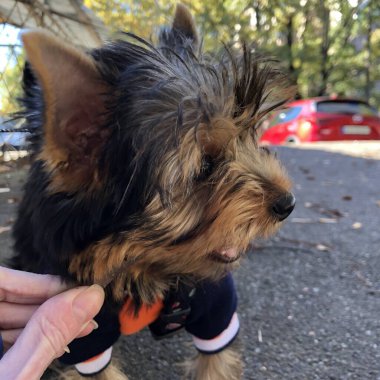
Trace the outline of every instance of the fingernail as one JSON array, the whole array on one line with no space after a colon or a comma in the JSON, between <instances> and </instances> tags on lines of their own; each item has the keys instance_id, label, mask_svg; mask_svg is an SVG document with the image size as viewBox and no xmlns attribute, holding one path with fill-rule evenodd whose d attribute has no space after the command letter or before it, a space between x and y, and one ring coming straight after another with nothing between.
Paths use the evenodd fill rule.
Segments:
<instances>
[{"instance_id":1,"label":"fingernail","mask_svg":"<svg viewBox=\"0 0 380 380\"><path fill-rule=\"evenodd\" d=\"M68 346L67 345L64 349L65 352L69 354L70 352L70 350Z\"/></svg>"},{"instance_id":2,"label":"fingernail","mask_svg":"<svg viewBox=\"0 0 380 380\"><path fill-rule=\"evenodd\" d=\"M90 323L92 323L94 327L93 328L94 330L98 329L99 325L98 324L95 320L91 320Z\"/></svg>"},{"instance_id":3,"label":"fingernail","mask_svg":"<svg viewBox=\"0 0 380 380\"><path fill-rule=\"evenodd\" d=\"M74 299L72 305L73 312L82 323L88 323L89 320L91 320L100 308L104 300L104 290L98 285L93 285L80 292Z\"/></svg>"},{"instance_id":4,"label":"fingernail","mask_svg":"<svg viewBox=\"0 0 380 380\"><path fill-rule=\"evenodd\" d=\"M80 333L88 327L90 323L92 326L92 330L94 330L98 329L99 325L98 324L95 320L90 320L90 321L84 324L81 329L79 333Z\"/></svg>"}]
</instances>

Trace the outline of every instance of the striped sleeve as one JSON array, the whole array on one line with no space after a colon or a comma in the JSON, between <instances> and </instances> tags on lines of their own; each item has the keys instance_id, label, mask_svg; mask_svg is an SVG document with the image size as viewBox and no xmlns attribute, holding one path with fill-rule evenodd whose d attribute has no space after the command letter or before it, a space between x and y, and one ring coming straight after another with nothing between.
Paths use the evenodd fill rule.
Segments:
<instances>
[{"instance_id":1,"label":"striped sleeve","mask_svg":"<svg viewBox=\"0 0 380 380\"><path fill-rule=\"evenodd\" d=\"M237 307L237 296L232 276L229 272L221 281L217 282L203 281L196 289L196 293L191 304L191 312L186 322L186 329L193 337L194 344L198 351L207 354L211 354L216 353L222 350L232 343L237 336L239 331L239 319L236 311Z\"/></svg>"},{"instance_id":2,"label":"striped sleeve","mask_svg":"<svg viewBox=\"0 0 380 380\"><path fill-rule=\"evenodd\" d=\"M85 377L90 376L94 376L102 371L110 364L112 355L112 347L109 347L107 350L100 354L81 363L76 364L75 367L79 374Z\"/></svg>"}]
</instances>

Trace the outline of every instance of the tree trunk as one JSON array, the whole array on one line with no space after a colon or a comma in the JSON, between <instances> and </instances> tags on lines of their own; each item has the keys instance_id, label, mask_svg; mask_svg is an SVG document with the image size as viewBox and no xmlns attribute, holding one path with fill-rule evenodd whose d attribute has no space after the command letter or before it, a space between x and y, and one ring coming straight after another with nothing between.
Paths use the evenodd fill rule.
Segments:
<instances>
[{"instance_id":1,"label":"tree trunk","mask_svg":"<svg viewBox=\"0 0 380 380\"><path fill-rule=\"evenodd\" d=\"M255 12L256 20L256 28L258 33L261 33L261 6L260 1L254 1L253 6Z\"/></svg>"},{"instance_id":2,"label":"tree trunk","mask_svg":"<svg viewBox=\"0 0 380 380\"><path fill-rule=\"evenodd\" d=\"M329 79L328 61L329 57L328 54L330 42L329 38L330 22L330 10L326 6L324 0L320 0L321 11L322 31L321 57L321 71L320 69L321 83L320 88L318 94L320 96L326 95L327 91L328 77Z\"/></svg>"},{"instance_id":3,"label":"tree trunk","mask_svg":"<svg viewBox=\"0 0 380 380\"><path fill-rule=\"evenodd\" d=\"M371 75L370 68L371 70L372 50L371 42L372 32L372 25L373 21L372 14L372 2L370 1L367 6L367 17L368 23L367 27L366 40L367 58L365 66L365 98L368 102L370 100L372 87L371 79Z\"/></svg>"},{"instance_id":4,"label":"tree trunk","mask_svg":"<svg viewBox=\"0 0 380 380\"><path fill-rule=\"evenodd\" d=\"M293 80L295 85L298 85L298 70L295 68L294 63L294 56L293 52L294 46L294 30L293 32L294 26L294 14L290 14L289 17L288 21L286 26L287 30L286 34L288 51L288 57L289 63L288 67L290 75Z\"/></svg>"}]
</instances>

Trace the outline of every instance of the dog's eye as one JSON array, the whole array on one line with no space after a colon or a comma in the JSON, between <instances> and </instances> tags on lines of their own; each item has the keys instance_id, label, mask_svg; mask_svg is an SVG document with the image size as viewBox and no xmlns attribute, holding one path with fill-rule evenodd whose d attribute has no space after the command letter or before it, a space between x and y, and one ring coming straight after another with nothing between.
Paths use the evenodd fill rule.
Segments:
<instances>
[{"instance_id":1,"label":"dog's eye","mask_svg":"<svg viewBox=\"0 0 380 380\"><path fill-rule=\"evenodd\" d=\"M202 158L202 160L201 167L199 175L197 176L197 180L203 180L208 178L212 173L214 169L214 161L211 156L207 155Z\"/></svg>"}]
</instances>

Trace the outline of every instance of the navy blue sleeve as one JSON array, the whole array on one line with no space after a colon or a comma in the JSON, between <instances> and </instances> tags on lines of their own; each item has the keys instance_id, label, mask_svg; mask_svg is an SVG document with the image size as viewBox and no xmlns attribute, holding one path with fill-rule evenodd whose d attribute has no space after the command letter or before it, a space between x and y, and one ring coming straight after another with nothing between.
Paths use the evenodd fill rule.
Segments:
<instances>
[{"instance_id":1,"label":"navy blue sleeve","mask_svg":"<svg viewBox=\"0 0 380 380\"><path fill-rule=\"evenodd\" d=\"M71 343L69 345L70 353L66 353L58 359L65 364L76 364L87 360L103 352L114 344L120 336L120 328L118 315L117 311L113 310L105 305L94 319L98 323L99 327L88 335L84 337L76 339Z\"/></svg>"},{"instance_id":2,"label":"navy blue sleeve","mask_svg":"<svg viewBox=\"0 0 380 380\"><path fill-rule=\"evenodd\" d=\"M187 319L185 328L189 333L198 338L205 340L213 339L223 332L229 326L237 307L237 296L232 276L229 272L223 279L217 282L205 281L201 282L196 288L196 292L191 302L191 312Z\"/></svg>"}]
</instances>

